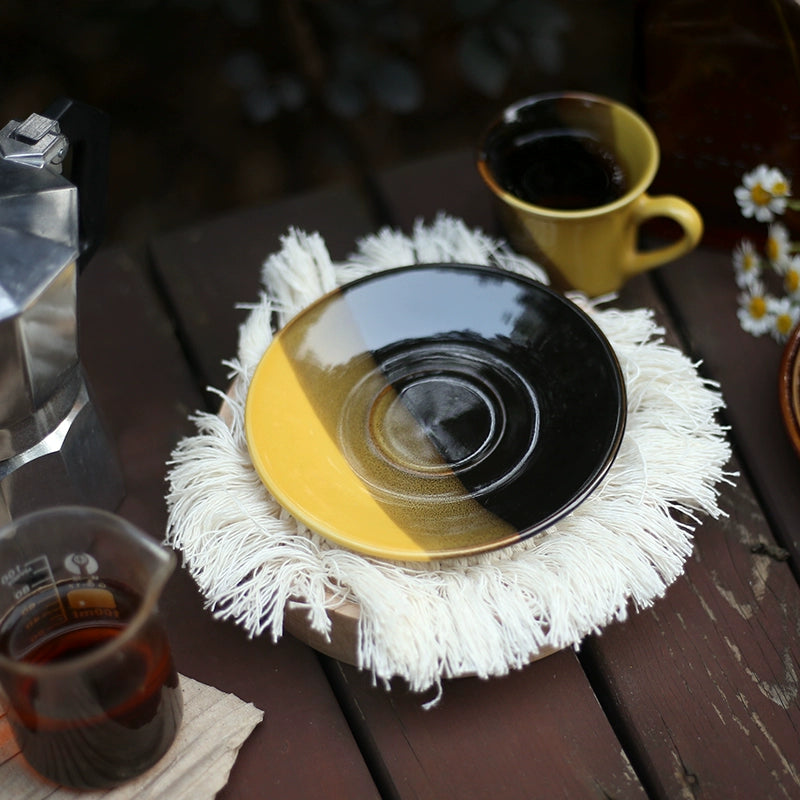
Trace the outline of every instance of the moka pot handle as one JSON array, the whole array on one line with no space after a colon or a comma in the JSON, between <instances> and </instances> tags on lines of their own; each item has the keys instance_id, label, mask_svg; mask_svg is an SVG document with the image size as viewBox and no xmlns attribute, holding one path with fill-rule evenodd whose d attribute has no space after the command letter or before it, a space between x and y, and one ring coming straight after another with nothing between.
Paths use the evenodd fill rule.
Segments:
<instances>
[{"instance_id":1,"label":"moka pot handle","mask_svg":"<svg viewBox=\"0 0 800 800\"><path fill-rule=\"evenodd\" d=\"M52 102L42 114L46 117L58 121L62 132L68 138L70 150L69 168L66 177L78 188L79 252L77 261L79 270L83 269L89 261L105 235L110 143L110 121L108 115L92 106L63 96Z\"/></svg>"}]
</instances>

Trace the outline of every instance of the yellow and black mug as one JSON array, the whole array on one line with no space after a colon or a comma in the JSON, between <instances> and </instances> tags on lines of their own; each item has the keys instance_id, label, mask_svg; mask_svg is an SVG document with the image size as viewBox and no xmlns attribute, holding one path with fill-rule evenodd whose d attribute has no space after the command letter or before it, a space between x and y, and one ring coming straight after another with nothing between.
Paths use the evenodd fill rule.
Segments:
<instances>
[{"instance_id":1,"label":"yellow and black mug","mask_svg":"<svg viewBox=\"0 0 800 800\"><path fill-rule=\"evenodd\" d=\"M480 143L477 161L479 173L496 198L501 224L513 247L542 264L558 287L576 289L594 297L617 290L633 275L683 256L697 245L703 233L703 219L688 201L672 195L652 196L646 193L657 172L660 155L658 142L647 121L623 104L594 94L562 92L535 96L510 105L488 128ZM639 250L639 228L644 222L658 217L675 221L682 232L677 240L651 250Z\"/></svg>"}]
</instances>

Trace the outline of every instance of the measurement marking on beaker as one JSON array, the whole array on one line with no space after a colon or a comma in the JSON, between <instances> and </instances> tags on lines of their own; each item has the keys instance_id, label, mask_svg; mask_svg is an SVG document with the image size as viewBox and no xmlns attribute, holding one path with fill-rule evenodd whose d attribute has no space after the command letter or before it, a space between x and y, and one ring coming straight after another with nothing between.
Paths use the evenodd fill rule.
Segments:
<instances>
[{"instance_id":1,"label":"measurement marking on beaker","mask_svg":"<svg viewBox=\"0 0 800 800\"><path fill-rule=\"evenodd\" d=\"M29 593L40 589L51 586L64 619L67 620L67 613L63 601L56 587L56 583L49 560L44 554L28 561L22 566L28 576L26 582Z\"/></svg>"},{"instance_id":2,"label":"measurement marking on beaker","mask_svg":"<svg viewBox=\"0 0 800 800\"><path fill-rule=\"evenodd\" d=\"M46 556L40 556L27 562L24 566L27 572L27 578L26 582L30 590L33 591L48 584L54 584L55 582L49 562Z\"/></svg>"}]
</instances>

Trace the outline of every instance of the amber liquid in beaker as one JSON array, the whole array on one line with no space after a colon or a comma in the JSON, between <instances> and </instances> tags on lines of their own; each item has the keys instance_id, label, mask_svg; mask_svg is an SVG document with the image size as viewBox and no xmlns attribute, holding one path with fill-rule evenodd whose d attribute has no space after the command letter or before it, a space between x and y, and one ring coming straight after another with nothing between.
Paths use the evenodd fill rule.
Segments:
<instances>
[{"instance_id":1,"label":"amber liquid in beaker","mask_svg":"<svg viewBox=\"0 0 800 800\"><path fill-rule=\"evenodd\" d=\"M1 675L9 702L8 717L24 757L36 771L55 782L79 788L111 787L139 774L157 762L171 745L182 717L182 697L165 632L154 614L134 636L126 636L127 624L142 601L129 587L100 581L70 582L45 588L21 600L0 624L0 653L14 661L56 667L47 674L13 672ZM98 659L74 661L94 653ZM82 668L69 671L70 661ZM115 651L101 658L101 649Z\"/></svg>"}]
</instances>

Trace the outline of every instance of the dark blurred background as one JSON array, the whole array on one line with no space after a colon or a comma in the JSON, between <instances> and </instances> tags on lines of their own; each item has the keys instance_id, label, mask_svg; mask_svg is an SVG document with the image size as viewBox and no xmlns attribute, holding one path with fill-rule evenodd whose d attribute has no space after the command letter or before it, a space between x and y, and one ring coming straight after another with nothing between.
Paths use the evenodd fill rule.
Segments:
<instances>
[{"instance_id":1,"label":"dark blurred background","mask_svg":"<svg viewBox=\"0 0 800 800\"><path fill-rule=\"evenodd\" d=\"M506 103L549 89L580 89L608 95L633 104L653 124L662 146L662 164L653 191L681 194L699 206L710 230L738 233L743 223L732 194L743 173L764 162L784 169L797 186L800 182L800 2L794 0L347 0L0 0L0 124L42 110L60 94L98 106L110 115L113 124L107 242L138 240L238 207L260 204L331 182L363 178L388 165L457 148L472 148L486 125Z\"/></svg>"},{"instance_id":2,"label":"dark blurred background","mask_svg":"<svg viewBox=\"0 0 800 800\"><path fill-rule=\"evenodd\" d=\"M634 0L111 0L1 0L0 5L0 124L44 109L56 96L65 95L95 105L111 115L112 131L107 242L139 240L244 205L260 204L312 187L365 174L400 161L459 147L473 147L484 126L508 102L541 90L563 88L591 90L625 100L630 99L633 52Z\"/></svg>"}]
</instances>

